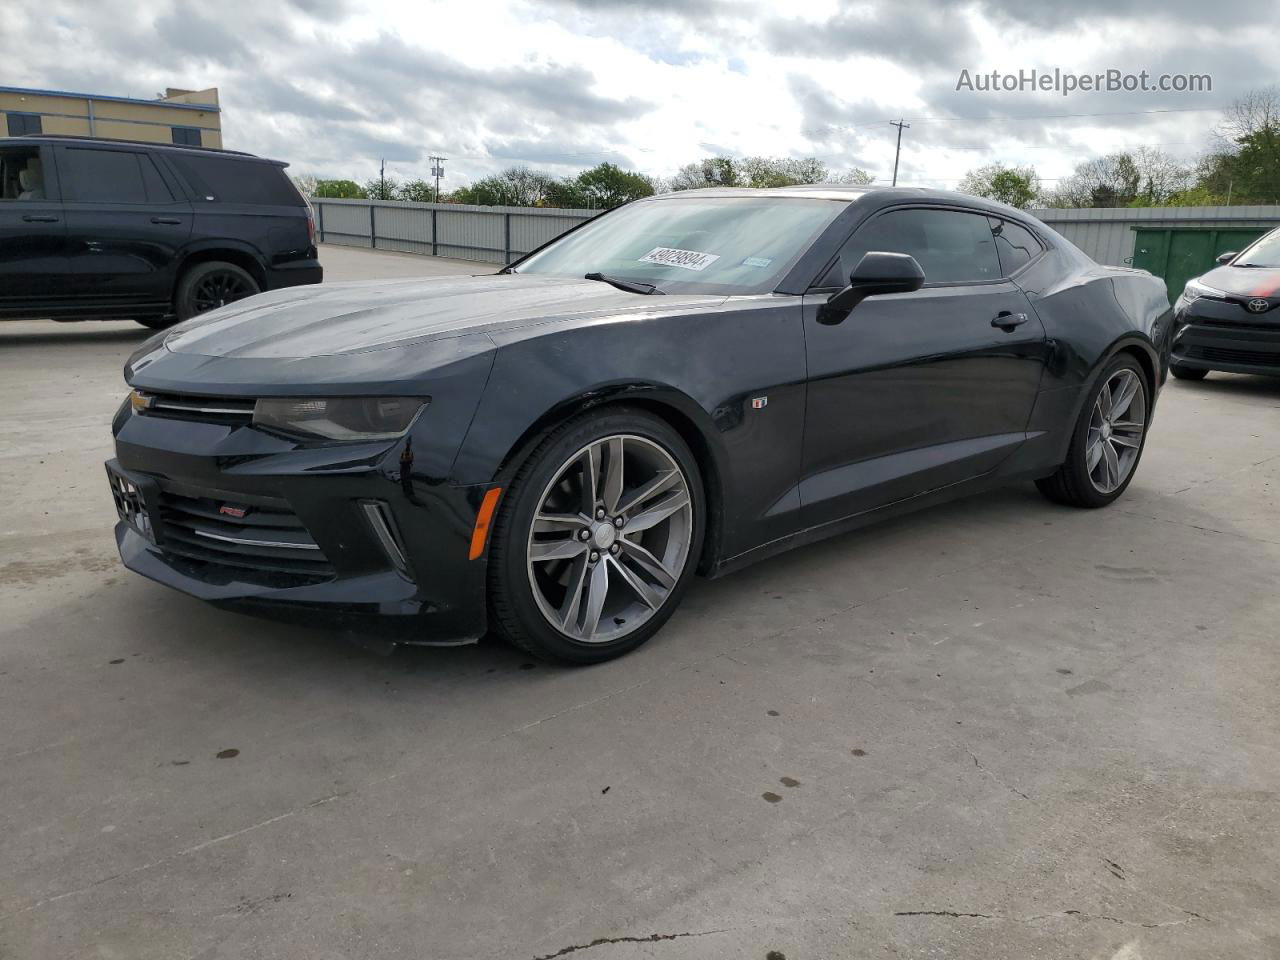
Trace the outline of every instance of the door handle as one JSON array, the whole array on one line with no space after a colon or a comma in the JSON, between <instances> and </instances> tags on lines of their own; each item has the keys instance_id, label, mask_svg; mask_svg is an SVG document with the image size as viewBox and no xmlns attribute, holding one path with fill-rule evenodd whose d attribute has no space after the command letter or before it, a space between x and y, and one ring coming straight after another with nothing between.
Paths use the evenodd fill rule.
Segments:
<instances>
[{"instance_id":1,"label":"door handle","mask_svg":"<svg viewBox=\"0 0 1280 960\"><path fill-rule=\"evenodd\" d=\"M27 214L22 216L22 221L29 222L54 223L59 221L58 216L48 215Z\"/></svg>"},{"instance_id":2,"label":"door handle","mask_svg":"<svg viewBox=\"0 0 1280 960\"><path fill-rule=\"evenodd\" d=\"M1009 332L1028 321L1028 317L1026 313L1013 313L1009 311L1001 311L991 320L991 325Z\"/></svg>"},{"instance_id":3,"label":"door handle","mask_svg":"<svg viewBox=\"0 0 1280 960\"><path fill-rule=\"evenodd\" d=\"M151 217L151 224L178 225L182 222L179 218L166 217Z\"/></svg>"}]
</instances>

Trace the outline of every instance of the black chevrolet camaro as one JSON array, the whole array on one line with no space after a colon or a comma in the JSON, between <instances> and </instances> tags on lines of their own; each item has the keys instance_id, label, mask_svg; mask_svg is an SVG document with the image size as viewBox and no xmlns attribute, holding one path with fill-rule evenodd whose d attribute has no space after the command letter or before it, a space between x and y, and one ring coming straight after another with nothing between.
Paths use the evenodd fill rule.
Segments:
<instances>
[{"instance_id":1,"label":"black chevrolet camaro","mask_svg":"<svg viewBox=\"0 0 1280 960\"><path fill-rule=\"evenodd\" d=\"M569 662L603 661L639 646L667 621L695 572L715 577L780 551L881 518L1017 479L1032 479L1056 502L1098 508L1120 496L1135 472L1167 363L1170 308L1162 282L1141 271L1099 266L1041 222L1001 205L942 191L820 187L685 192L635 202L587 222L495 275L335 284L265 293L184 323L142 345L125 367L132 393L113 420L117 457L106 466L121 519L115 532L124 564L145 576L217 604L356 629L387 629L406 642L463 643L492 630L538 655Z\"/></svg>"}]
</instances>

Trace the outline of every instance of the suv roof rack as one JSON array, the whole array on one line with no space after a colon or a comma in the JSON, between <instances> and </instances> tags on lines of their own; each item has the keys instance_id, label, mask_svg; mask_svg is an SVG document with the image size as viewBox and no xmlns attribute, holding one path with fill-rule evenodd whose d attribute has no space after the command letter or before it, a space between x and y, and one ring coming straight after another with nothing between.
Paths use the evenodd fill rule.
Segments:
<instances>
[{"instance_id":1,"label":"suv roof rack","mask_svg":"<svg viewBox=\"0 0 1280 960\"><path fill-rule=\"evenodd\" d=\"M44 140L79 141L95 143L133 145L168 150L187 150L214 153L258 159L268 159L245 151L230 150L224 148L174 144L160 142L90 136L75 134L32 134L0 140L0 146L5 141L40 141Z\"/></svg>"}]
</instances>

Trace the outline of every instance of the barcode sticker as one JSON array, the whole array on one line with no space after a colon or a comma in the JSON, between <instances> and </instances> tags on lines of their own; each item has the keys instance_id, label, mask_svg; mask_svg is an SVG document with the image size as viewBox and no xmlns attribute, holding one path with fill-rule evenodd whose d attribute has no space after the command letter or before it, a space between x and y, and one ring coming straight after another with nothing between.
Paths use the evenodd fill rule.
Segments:
<instances>
[{"instance_id":1,"label":"barcode sticker","mask_svg":"<svg viewBox=\"0 0 1280 960\"><path fill-rule=\"evenodd\" d=\"M657 247L639 259L640 261L675 267L695 271L701 271L719 259L719 255L673 248Z\"/></svg>"}]
</instances>

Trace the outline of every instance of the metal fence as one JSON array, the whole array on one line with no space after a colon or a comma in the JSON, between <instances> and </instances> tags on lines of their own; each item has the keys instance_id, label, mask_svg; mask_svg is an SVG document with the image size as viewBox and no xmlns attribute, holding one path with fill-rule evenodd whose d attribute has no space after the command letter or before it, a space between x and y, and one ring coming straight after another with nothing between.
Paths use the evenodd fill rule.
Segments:
<instances>
[{"instance_id":1,"label":"metal fence","mask_svg":"<svg viewBox=\"0 0 1280 960\"><path fill-rule=\"evenodd\" d=\"M596 210L501 207L313 198L319 239L323 242L506 264L602 211ZM1118 265L1132 262L1135 228L1153 226L1199 227L1274 226L1280 223L1280 206L1236 206L1232 207L1191 207L1043 209L1029 211L1057 230L1100 263Z\"/></svg>"},{"instance_id":2,"label":"metal fence","mask_svg":"<svg viewBox=\"0 0 1280 960\"><path fill-rule=\"evenodd\" d=\"M1237 206L1233 207L1108 207L1048 209L1030 211L1098 262L1118 267L1132 264L1134 243L1139 228L1253 228L1265 230L1280 224L1280 206Z\"/></svg>"},{"instance_id":3,"label":"metal fence","mask_svg":"<svg viewBox=\"0 0 1280 960\"><path fill-rule=\"evenodd\" d=\"M550 209L312 198L318 239L323 242L419 254L507 264L596 214L600 210Z\"/></svg>"}]
</instances>

